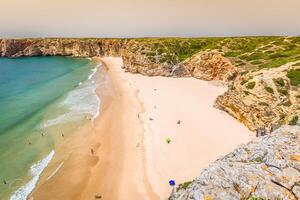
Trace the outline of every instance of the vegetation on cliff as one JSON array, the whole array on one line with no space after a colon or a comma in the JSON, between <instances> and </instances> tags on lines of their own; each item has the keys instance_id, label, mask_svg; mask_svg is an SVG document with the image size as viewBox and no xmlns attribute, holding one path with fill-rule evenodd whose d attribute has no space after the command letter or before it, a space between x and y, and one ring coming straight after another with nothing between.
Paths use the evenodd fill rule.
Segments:
<instances>
[{"instance_id":1,"label":"vegetation on cliff","mask_svg":"<svg viewBox=\"0 0 300 200\"><path fill-rule=\"evenodd\" d=\"M157 61L161 63L173 64L174 65L190 57L194 54L200 51L216 51L222 53L225 57L230 58L233 63L237 66L248 69L255 70L262 68L267 68L278 67L286 63L299 60L300 58L300 37L233 37L231 38L163 38L135 39L137 42L142 44L139 51L153 62Z\"/></svg>"},{"instance_id":2,"label":"vegetation on cliff","mask_svg":"<svg viewBox=\"0 0 300 200\"><path fill-rule=\"evenodd\" d=\"M99 39L95 38L79 39L72 38L68 39L59 38L37 39L0 40L0 55L9 57L28 56L44 56L53 55L89 57L96 56L122 56L124 63L124 67L126 71L152 76L158 75L167 76L187 77L191 76L200 79L230 81L229 91L217 100L217 106L230 113L253 130L259 127L268 126L272 123L289 123L291 115L297 115L299 111L298 107L299 99L295 97L300 94L299 88L300 80L300 37L233 37L229 38L152 38L130 39Z\"/></svg>"},{"instance_id":3,"label":"vegetation on cliff","mask_svg":"<svg viewBox=\"0 0 300 200\"><path fill-rule=\"evenodd\" d=\"M232 153L220 158L203 170L197 178L187 184L182 184L175 188L170 196L169 200L190 200L195 199L204 200L208 199L225 200L259 200L266 199L295 200L300 199L300 151L299 147L300 131L300 126L283 126L272 134L262 137L256 138L247 144L244 144L235 149Z\"/></svg>"},{"instance_id":4,"label":"vegetation on cliff","mask_svg":"<svg viewBox=\"0 0 300 200\"><path fill-rule=\"evenodd\" d=\"M228 83L228 91L216 100L216 106L232 115L251 129L255 130L265 127L270 127L274 129L286 124L292 125L279 129L273 134L255 140L248 144L238 148L232 153L218 160L201 173L195 181L183 183L177 188L177 192L173 194L170 199L300 199L299 163L300 159L299 146L299 133L300 97L300 37L235 37L231 38L153 38L131 39L99 39L95 38L79 39L61 39L57 38L45 39L0 40L0 55L9 57L32 56L47 56L52 55L85 57L102 56L122 56L125 70L134 73L139 73L151 76L159 75L163 76L190 77L207 80L220 80Z\"/></svg>"}]
</instances>

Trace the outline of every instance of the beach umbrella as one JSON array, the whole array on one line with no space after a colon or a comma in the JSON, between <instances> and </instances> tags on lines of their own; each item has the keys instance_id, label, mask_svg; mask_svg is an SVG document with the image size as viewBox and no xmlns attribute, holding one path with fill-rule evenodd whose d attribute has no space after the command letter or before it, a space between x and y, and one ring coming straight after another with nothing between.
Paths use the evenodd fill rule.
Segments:
<instances>
[{"instance_id":1,"label":"beach umbrella","mask_svg":"<svg viewBox=\"0 0 300 200\"><path fill-rule=\"evenodd\" d=\"M174 185L175 187L176 182L175 184L175 180L171 180L173 179L169 180L169 185L173 187Z\"/></svg>"}]
</instances>

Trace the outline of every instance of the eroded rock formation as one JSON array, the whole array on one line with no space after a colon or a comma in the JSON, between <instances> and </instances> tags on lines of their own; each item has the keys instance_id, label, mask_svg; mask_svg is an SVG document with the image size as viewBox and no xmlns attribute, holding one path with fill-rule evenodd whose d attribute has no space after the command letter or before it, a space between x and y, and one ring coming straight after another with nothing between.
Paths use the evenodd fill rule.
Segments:
<instances>
[{"instance_id":1,"label":"eroded rock formation","mask_svg":"<svg viewBox=\"0 0 300 200\"><path fill-rule=\"evenodd\" d=\"M227 112L254 131L259 128L271 126L274 128L284 124L294 123L295 119L297 119L300 114L300 95L300 87L292 85L290 80L287 76L288 71L294 69L299 68L299 66L294 66L298 62L292 62L277 68L265 69L253 72L241 73L231 84L227 92L216 100L217 107Z\"/></svg>"},{"instance_id":2,"label":"eroded rock formation","mask_svg":"<svg viewBox=\"0 0 300 200\"><path fill-rule=\"evenodd\" d=\"M34 39L6 40L2 39L0 43L0 55L7 57L34 56L72 56L79 57L112 56L123 57L125 71L151 76L193 77L205 80L220 80L229 83L229 90L216 100L216 106L232 115L252 130L272 125L296 124L300 113L300 88L292 85L287 75L288 70L300 68L294 64L298 62L289 63L278 68L246 72L240 71L226 58L222 54L205 50L194 52L195 54L186 59L186 54L184 47L188 41L184 40L180 43L173 44L173 40L166 40L163 45L156 40L149 42L142 39ZM197 200L240 199L258 198L275 199L300 199L300 126L284 126L269 135L257 138L248 144L240 147L230 154L218 160L202 171L199 177L191 183L186 183L176 188L170 199L178 199L182 200L193 199ZM181 51L173 52L178 47ZM182 55L178 54L183 51Z\"/></svg>"},{"instance_id":3,"label":"eroded rock formation","mask_svg":"<svg viewBox=\"0 0 300 200\"><path fill-rule=\"evenodd\" d=\"M238 73L238 68L237 68L226 58L219 53L211 52L199 52L181 63L178 65L180 66L187 69L193 77L200 79L209 81L212 80L220 80L228 82L228 81L233 79Z\"/></svg>"},{"instance_id":4,"label":"eroded rock formation","mask_svg":"<svg viewBox=\"0 0 300 200\"><path fill-rule=\"evenodd\" d=\"M199 53L180 63L178 59L172 52L166 53L156 51L156 43L153 43L137 39L61 39L20 39L16 40L12 39L4 39L0 40L0 55L7 57L36 56L66 56L83 57L106 56L117 56L123 58L124 66L125 70L134 73L138 73L150 76L163 76L186 77L192 76L199 79L210 80L222 80L226 81L233 77L236 74L237 70L230 62L230 61L218 53Z\"/></svg>"},{"instance_id":5,"label":"eroded rock formation","mask_svg":"<svg viewBox=\"0 0 300 200\"><path fill-rule=\"evenodd\" d=\"M252 199L268 199L293 200L300 199L300 126L283 126L272 134L262 137L256 138L246 145L242 145L229 154L219 159L204 169L194 181L183 184L174 189L169 199L174 200L229 200Z\"/></svg>"}]
</instances>

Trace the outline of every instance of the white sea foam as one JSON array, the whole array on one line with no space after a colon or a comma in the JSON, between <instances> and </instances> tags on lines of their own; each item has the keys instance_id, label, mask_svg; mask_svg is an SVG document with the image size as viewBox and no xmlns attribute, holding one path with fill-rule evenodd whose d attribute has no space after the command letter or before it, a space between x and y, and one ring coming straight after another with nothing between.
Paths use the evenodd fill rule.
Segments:
<instances>
[{"instance_id":1,"label":"white sea foam","mask_svg":"<svg viewBox=\"0 0 300 200\"><path fill-rule=\"evenodd\" d=\"M46 157L35 164L31 166L30 170L30 174L32 177L32 179L24 185L19 188L11 197L10 200L26 200L28 196L33 190L35 187L38 181L40 176L44 169L45 169L52 159L55 153L53 149Z\"/></svg>"},{"instance_id":2,"label":"white sea foam","mask_svg":"<svg viewBox=\"0 0 300 200\"><path fill-rule=\"evenodd\" d=\"M83 117L91 116L92 121L99 116L100 100L96 92L97 86L98 86L96 82L93 78L97 71L100 65L91 70L92 71L87 80L79 85L78 87L73 90L69 92L65 99L61 102L60 106L68 109L69 111L53 119L48 120L42 124L42 128L44 128L55 125L60 124L66 123L79 120Z\"/></svg>"},{"instance_id":3,"label":"white sea foam","mask_svg":"<svg viewBox=\"0 0 300 200\"><path fill-rule=\"evenodd\" d=\"M89 75L88 80L90 80L92 78L97 71L99 66L95 67L97 68L93 68L91 71L93 72Z\"/></svg>"}]
</instances>

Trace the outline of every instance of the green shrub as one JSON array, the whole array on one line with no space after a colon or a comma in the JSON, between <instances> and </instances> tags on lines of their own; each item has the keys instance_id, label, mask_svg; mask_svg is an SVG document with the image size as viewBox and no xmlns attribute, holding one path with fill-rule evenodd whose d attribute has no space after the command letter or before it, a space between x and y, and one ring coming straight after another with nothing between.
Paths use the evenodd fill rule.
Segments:
<instances>
[{"instance_id":1,"label":"green shrub","mask_svg":"<svg viewBox=\"0 0 300 200\"><path fill-rule=\"evenodd\" d=\"M187 189L187 187L193 182L189 181L186 181L188 182L185 182L182 184L181 185L183 189Z\"/></svg>"},{"instance_id":2,"label":"green shrub","mask_svg":"<svg viewBox=\"0 0 300 200\"><path fill-rule=\"evenodd\" d=\"M275 83L275 84L281 87L284 87L285 86L285 82L284 81L282 78L278 78L273 80Z\"/></svg>"},{"instance_id":3,"label":"green shrub","mask_svg":"<svg viewBox=\"0 0 300 200\"><path fill-rule=\"evenodd\" d=\"M239 56L240 59L245 60L247 59L248 55L243 55Z\"/></svg>"},{"instance_id":4,"label":"green shrub","mask_svg":"<svg viewBox=\"0 0 300 200\"><path fill-rule=\"evenodd\" d=\"M284 59L281 58L277 59L271 60L273 59L267 60L269 61L259 66L261 68L274 68L282 66L282 65L287 63L288 62Z\"/></svg>"},{"instance_id":5,"label":"green shrub","mask_svg":"<svg viewBox=\"0 0 300 200\"><path fill-rule=\"evenodd\" d=\"M290 101L287 101L282 104L282 105L288 107L292 105Z\"/></svg>"},{"instance_id":6,"label":"green shrub","mask_svg":"<svg viewBox=\"0 0 300 200\"><path fill-rule=\"evenodd\" d=\"M241 81L240 84L243 85L249 81L247 80L245 80L245 79Z\"/></svg>"},{"instance_id":7,"label":"green shrub","mask_svg":"<svg viewBox=\"0 0 300 200\"><path fill-rule=\"evenodd\" d=\"M296 86L300 85L300 69L294 69L289 71L288 70L287 77L290 79L291 85Z\"/></svg>"},{"instance_id":8,"label":"green shrub","mask_svg":"<svg viewBox=\"0 0 300 200\"><path fill-rule=\"evenodd\" d=\"M269 54L271 54L275 52L271 50L270 50L269 50L264 53Z\"/></svg>"},{"instance_id":9,"label":"green shrub","mask_svg":"<svg viewBox=\"0 0 300 200\"><path fill-rule=\"evenodd\" d=\"M252 63L250 64L257 65L264 63L260 60L255 60L250 62Z\"/></svg>"},{"instance_id":10,"label":"green shrub","mask_svg":"<svg viewBox=\"0 0 300 200\"><path fill-rule=\"evenodd\" d=\"M253 89L255 87L256 83L257 82L251 81L253 82L249 82L246 86L247 89Z\"/></svg>"},{"instance_id":11,"label":"green shrub","mask_svg":"<svg viewBox=\"0 0 300 200\"><path fill-rule=\"evenodd\" d=\"M296 117L295 115L289 123L289 125L296 125L299 118L296 114Z\"/></svg>"},{"instance_id":12,"label":"green shrub","mask_svg":"<svg viewBox=\"0 0 300 200\"><path fill-rule=\"evenodd\" d=\"M262 163L263 162L263 158L262 157L258 157L254 159L255 162Z\"/></svg>"},{"instance_id":13,"label":"green shrub","mask_svg":"<svg viewBox=\"0 0 300 200\"><path fill-rule=\"evenodd\" d=\"M273 88L272 88L268 86L266 86L265 89L266 91L272 94L274 94L274 92Z\"/></svg>"},{"instance_id":14,"label":"green shrub","mask_svg":"<svg viewBox=\"0 0 300 200\"><path fill-rule=\"evenodd\" d=\"M243 71L242 70L241 75L244 75L248 73L250 71L244 70L246 71Z\"/></svg>"},{"instance_id":15,"label":"green shrub","mask_svg":"<svg viewBox=\"0 0 300 200\"><path fill-rule=\"evenodd\" d=\"M241 52L235 51L230 51L228 52L227 52L223 55L226 57L235 57L241 54L239 53Z\"/></svg>"},{"instance_id":16,"label":"green shrub","mask_svg":"<svg viewBox=\"0 0 300 200\"><path fill-rule=\"evenodd\" d=\"M254 60L263 59L264 58L264 54L262 53L253 53L251 54L245 58L246 60L250 61Z\"/></svg>"},{"instance_id":17,"label":"green shrub","mask_svg":"<svg viewBox=\"0 0 300 200\"><path fill-rule=\"evenodd\" d=\"M269 54L269 58L274 59L275 58L279 58L286 57L288 56L282 53L275 53L270 55Z\"/></svg>"},{"instance_id":18,"label":"green shrub","mask_svg":"<svg viewBox=\"0 0 300 200\"><path fill-rule=\"evenodd\" d=\"M285 95L285 97L288 93L289 92L285 89L279 88L276 90L280 93L278 94Z\"/></svg>"},{"instance_id":19,"label":"green shrub","mask_svg":"<svg viewBox=\"0 0 300 200\"><path fill-rule=\"evenodd\" d=\"M259 197L255 197L251 195L249 199L250 200L265 200Z\"/></svg>"},{"instance_id":20,"label":"green shrub","mask_svg":"<svg viewBox=\"0 0 300 200\"><path fill-rule=\"evenodd\" d=\"M265 102L259 102L258 104L262 106L268 106L269 104Z\"/></svg>"}]
</instances>

